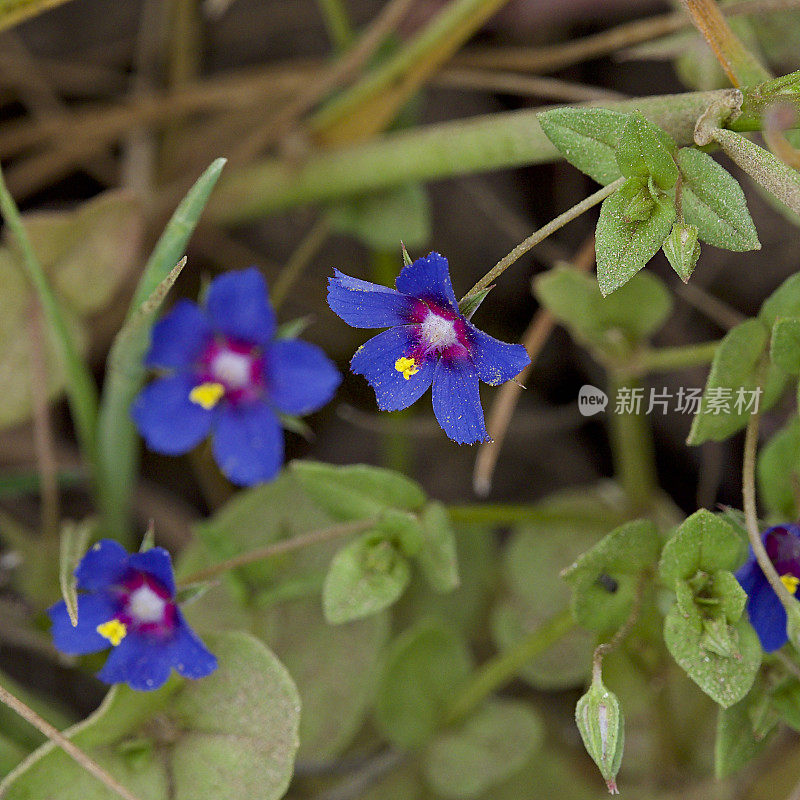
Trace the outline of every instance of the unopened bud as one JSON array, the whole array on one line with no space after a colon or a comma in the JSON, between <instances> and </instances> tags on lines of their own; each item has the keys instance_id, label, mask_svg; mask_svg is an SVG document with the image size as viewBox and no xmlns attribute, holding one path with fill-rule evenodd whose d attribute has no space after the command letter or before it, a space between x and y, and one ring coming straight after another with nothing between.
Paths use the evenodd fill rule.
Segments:
<instances>
[{"instance_id":1,"label":"unopened bud","mask_svg":"<svg viewBox=\"0 0 800 800\"><path fill-rule=\"evenodd\" d=\"M599 677L595 677L588 691L578 702L576 708L576 722L586 750L598 766L611 794L618 794L616 776L620 766L624 743L624 721L617 697L606 688Z\"/></svg>"},{"instance_id":2,"label":"unopened bud","mask_svg":"<svg viewBox=\"0 0 800 800\"><path fill-rule=\"evenodd\" d=\"M698 242L698 230L696 226L684 223L676 222L673 226L672 231L663 244L663 251L672 267L685 284L688 281L700 256L700 246Z\"/></svg>"},{"instance_id":3,"label":"unopened bud","mask_svg":"<svg viewBox=\"0 0 800 800\"><path fill-rule=\"evenodd\" d=\"M655 205L655 201L648 188L642 188L632 196L622 213L624 222L629 223L640 221L644 221L650 218L653 209Z\"/></svg>"}]
</instances>

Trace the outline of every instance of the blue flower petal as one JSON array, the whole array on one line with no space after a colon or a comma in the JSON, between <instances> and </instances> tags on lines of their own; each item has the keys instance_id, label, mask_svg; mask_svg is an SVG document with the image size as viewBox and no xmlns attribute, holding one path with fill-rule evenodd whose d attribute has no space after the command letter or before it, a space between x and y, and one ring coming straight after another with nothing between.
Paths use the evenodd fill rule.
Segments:
<instances>
[{"instance_id":1,"label":"blue flower petal","mask_svg":"<svg viewBox=\"0 0 800 800\"><path fill-rule=\"evenodd\" d=\"M173 598L176 590L172 563L170 555L164 548L154 547L144 552L131 555L129 561L130 568L150 575L155 578L168 593Z\"/></svg>"},{"instance_id":2,"label":"blue flower petal","mask_svg":"<svg viewBox=\"0 0 800 800\"><path fill-rule=\"evenodd\" d=\"M177 618L177 626L174 639L171 645L171 658L172 664L179 673L185 677L195 679L204 677L212 673L217 667L218 663L216 658L207 648L186 622L180 610L176 610Z\"/></svg>"},{"instance_id":3,"label":"blue flower petal","mask_svg":"<svg viewBox=\"0 0 800 800\"><path fill-rule=\"evenodd\" d=\"M168 679L172 668L172 652L169 641L130 631L111 652L103 668L96 677L109 684L126 683L134 690L149 691L160 688Z\"/></svg>"},{"instance_id":4,"label":"blue flower petal","mask_svg":"<svg viewBox=\"0 0 800 800\"><path fill-rule=\"evenodd\" d=\"M213 437L213 452L218 465L227 478L235 484L247 486L272 479L280 469L284 456L284 440L279 421L273 411L263 403L235 408L229 407L220 410Z\"/></svg>"},{"instance_id":5,"label":"blue flower petal","mask_svg":"<svg viewBox=\"0 0 800 800\"><path fill-rule=\"evenodd\" d=\"M214 411L206 410L189 399L189 394L197 381L188 375L178 374L156 380L144 388L135 399L131 407L131 415L140 433L151 450L168 455L180 455L186 453L206 438L210 430Z\"/></svg>"},{"instance_id":6,"label":"blue flower petal","mask_svg":"<svg viewBox=\"0 0 800 800\"><path fill-rule=\"evenodd\" d=\"M150 349L145 360L146 366L172 369L186 369L197 361L213 334L206 315L194 302L183 299L178 301L170 312L153 327Z\"/></svg>"},{"instance_id":7,"label":"blue flower petal","mask_svg":"<svg viewBox=\"0 0 800 800\"><path fill-rule=\"evenodd\" d=\"M746 607L750 621L757 634L765 652L772 652L782 647L788 640L786 629L787 620L785 611L777 596L762 573L760 580L756 581L752 591L748 596Z\"/></svg>"},{"instance_id":8,"label":"blue flower petal","mask_svg":"<svg viewBox=\"0 0 800 800\"><path fill-rule=\"evenodd\" d=\"M258 269L254 267L246 270L229 272L221 275L212 281L209 288L206 307L208 315L215 330L235 339L248 343L266 345L273 337L276 325L274 313L268 301L266 282Z\"/></svg>"},{"instance_id":9,"label":"blue flower petal","mask_svg":"<svg viewBox=\"0 0 800 800\"><path fill-rule=\"evenodd\" d=\"M472 346L471 353L480 380L491 385L499 385L515 377L531 362L524 345L505 343L490 336L469 324L468 329L468 336Z\"/></svg>"},{"instance_id":10,"label":"blue flower petal","mask_svg":"<svg viewBox=\"0 0 800 800\"><path fill-rule=\"evenodd\" d=\"M486 441L488 437L485 425L483 411L480 403L478 374L473 364L466 358L450 360L443 358L439 360L433 380L433 408L436 418L448 437L460 444L470 444Z\"/></svg>"},{"instance_id":11,"label":"blue flower petal","mask_svg":"<svg viewBox=\"0 0 800 800\"><path fill-rule=\"evenodd\" d=\"M749 556L747 561L735 572L735 576L742 588L748 596L752 594L757 584L765 580L762 572L756 560L751 547L749 550Z\"/></svg>"},{"instance_id":12,"label":"blue flower petal","mask_svg":"<svg viewBox=\"0 0 800 800\"><path fill-rule=\"evenodd\" d=\"M110 645L109 641L97 632L97 626L109 621L115 617L117 610L111 596L103 594L78 595L78 625L73 627L63 600L59 602L46 611L53 623L52 634L55 646L61 652L71 655L80 655L106 650Z\"/></svg>"},{"instance_id":13,"label":"blue flower petal","mask_svg":"<svg viewBox=\"0 0 800 800\"><path fill-rule=\"evenodd\" d=\"M104 539L97 542L86 552L75 571L75 576L77 580L77 587L82 590L97 591L118 583L122 578L127 569L129 554L118 542L108 539Z\"/></svg>"},{"instance_id":14,"label":"blue flower petal","mask_svg":"<svg viewBox=\"0 0 800 800\"><path fill-rule=\"evenodd\" d=\"M364 376L375 391L377 403L380 409L390 411L407 408L424 394L430 386L434 375L435 359L428 359L420 365L418 372L407 379L394 367L398 359L408 355L413 347L412 326L399 326L383 332L370 339L356 351L351 361L351 368L354 373Z\"/></svg>"},{"instance_id":15,"label":"blue flower petal","mask_svg":"<svg viewBox=\"0 0 800 800\"><path fill-rule=\"evenodd\" d=\"M268 390L270 401L281 411L288 414L307 414L325 405L332 397L341 382L341 375L333 363L320 348L300 340L285 340L272 343L265 352Z\"/></svg>"},{"instance_id":16,"label":"blue flower petal","mask_svg":"<svg viewBox=\"0 0 800 800\"><path fill-rule=\"evenodd\" d=\"M328 304L334 312L349 325L358 328L378 328L404 324L408 321L413 301L404 295L388 287L353 278L335 270L335 277L329 279Z\"/></svg>"},{"instance_id":17,"label":"blue flower petal","mask_svg":"<svg viewBox=\"0 0 800 800\"><path fill-rule=\"evenodd\" d=\"M447 259L433 251L427 256L416 260L410 265L403 268L396 280L396 289L403 294L418 298L430 299L440 304L458 310L457 302L451 282Z\"/></svg>"}]
</instances>

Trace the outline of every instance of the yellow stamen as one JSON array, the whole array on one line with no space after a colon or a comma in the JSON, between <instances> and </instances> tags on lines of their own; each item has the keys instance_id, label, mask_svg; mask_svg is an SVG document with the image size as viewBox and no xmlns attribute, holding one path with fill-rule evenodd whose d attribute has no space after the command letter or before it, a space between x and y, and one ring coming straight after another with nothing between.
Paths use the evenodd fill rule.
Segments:
<instances>
[{"instance_id":1,"label":"yellow stamen","mask_svg":"<svg viewBox=\"0 0 800 800\"><path fill-rule=\"evenodd\" d=\"M404 379L408 380L413 375L419 371L419 367L414 358L399 357L395 363L395 369L403 374Z\"/></svg>"},{"instance_id":2,"label":"yellow stamen","mask_svg":"<svg viewBox=\"0 0 800 800\"><path fill-rule=\"evenodd\" d=\"M122 640L127 634L127 629L126 625L117 619L113 619L96 627L96 631L102 636L107 639L115 647L119 645Z\"/></svg>"},{"instance_id":3,"label":"yellow stamen","mask_svg":"<svg viewBox=\"0 0 800 800\"><path fill-rule=\"evenodd\" d=\"M192 388L189 397L190 401L200 406L206 410L210 410L214 408L225 393L225 389L223 385L217 382L206 382Z\"/></svg>"},{"instance_id":4,"label":"yellow stamen","mask_svg":"<svg viewBox=\"0 0 800 800\"><path fill-rule=\"evenodd\" d=\"M780 579L783 584L789 592L789 593L793 595L797 589L798 585L800 585L800 579L788 573L781 576L780 575Z\"/></svg>"}]
</instances>

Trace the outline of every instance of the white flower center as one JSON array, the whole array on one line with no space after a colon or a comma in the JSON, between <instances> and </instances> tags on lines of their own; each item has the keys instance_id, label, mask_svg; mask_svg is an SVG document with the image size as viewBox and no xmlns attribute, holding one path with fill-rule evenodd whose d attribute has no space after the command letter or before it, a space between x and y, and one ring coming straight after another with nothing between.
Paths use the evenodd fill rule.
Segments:
<instances>
[{"instance_id":1,"label":"white flower center","mask_svg":"<svg viewBox=\"0 0 800 800\"><path fill-rule=\"evenodd\" d=\"M166 601L155 592L147 586L142 586L132 592L129 598L127 611L137 622L144 623L160 622L163 621Z\"/></svg>"},{"instance_id":2,"label":"white flower center","mask_svg":"<svg viewBox=\"0 0 800 800\"><path fill-rule=\"evenodd\" d=\"M252 359L247 355L225 350L218 354L211 363L211 372L217 380L231 389L241 389L250 383Z\"/></svg>"},{"instance_id":3,"label":"white flower center","mask_svg":"<svg viewBox=\"0 0 800 800\"><path fill-rule=\"evenodd\" d=\"M454 322L443 317L431 311L428 314L421 324L421 333L423 338L430 346L441 350L454 344L458 341L458 337L455 328Z\"/></svg>"}]
</instances>

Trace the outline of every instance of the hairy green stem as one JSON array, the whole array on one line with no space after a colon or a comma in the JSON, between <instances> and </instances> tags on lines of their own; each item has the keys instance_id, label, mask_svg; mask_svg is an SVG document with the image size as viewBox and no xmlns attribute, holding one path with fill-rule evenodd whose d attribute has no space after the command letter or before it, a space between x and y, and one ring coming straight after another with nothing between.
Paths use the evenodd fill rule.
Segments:
<instances>
[{"instance_id":1,"label":"hairy green stem","mask_svg":"<svg viewBox=\"0 0 800 800\"><path fill-rule=\"evenodd\" d=\"M433 180L479 172L555 161L561 156L541 129L536 117L545 107L496 114L420 127L413 130L381 135L363 144L310 151L302 162L280 158L270 158L230 170L222 178L208 207L209 216L219 222L235 224L300 205L317 203L394 187L417 181ZM726 90L650 97L601 104L606 108L626 113L637 109L671 135L679 145L692 145L695 122L714 100L722 96ZM767 91L754 87L743 90L742 112L729 124L732 130L749 131L760 129L763 111L778 95L800 110L800 93Z\"/></svg>"},{"instance_id":2,"label":"hairy green stem","mask_svg":"<svg viewBox=\"0 0 800 800\"><path fill-rule=\"evenodd\" d=\"M682 369L707 364L712 362L719 344L718 340L689 345L645 350L639 358L638 364L642 373L661 372Z\"/></svg>"},{"instance_id":3,"label":"hairy green stem","mask_svg":"<svg viewBox=\"0 0 800 800\"><path fill-rule=\"evenodd\" d=\"M743 507L747 532L753 552L762 571L789 615L796 607L798 603L781 580L765 549L759 528L756 505L755 475L760 415L758 411L750 415L746 430L743 459L742 483Z\"/></svg>"},{"instance_id":4,"label":"hairy green stem","mask_svg":"<svg viewBox=\"0 0 800 800\"><path fill-rule=\"evenodd\" d=\"M528 634L510 649L496 656L481 667L472 679L456 697L445 714L444 724L455 724L462 721L488 697L515 677L534 658L547 650L575 627L575 623L568 608Z\"/></svg>"},{"instance_id":5,"label":"hairy green stem","mask_svg":"<svg viewBox=\"0 0 800 800\"><path fill-rule=\"evenodd\" d=\"M518 245L482 277L467 293L464 298L484 290L509 267L523 255L549 236L593 207L600 203L625 183L626 178L622 177L600 189L537 230Z\"/></svg>"},{"instance_id":6,"label":"hairy green stem","mask_svg":"<svg viewBox=\"0 0 800 800\"><path fill-rule=\"evenodd\" d=\"M610 429L609 433L616 477L625 492L632 511L641 512L651 508L658 489L652 433L645 416L646 400L642 397L641 408L634 408L634 413L618 413L618 404L622 400L621 389L629 389L632 397L635 391L642 388L639 382L627 373L611 374L609 395L610 399L608 413Z\"/></svg>"}]
</instances>

